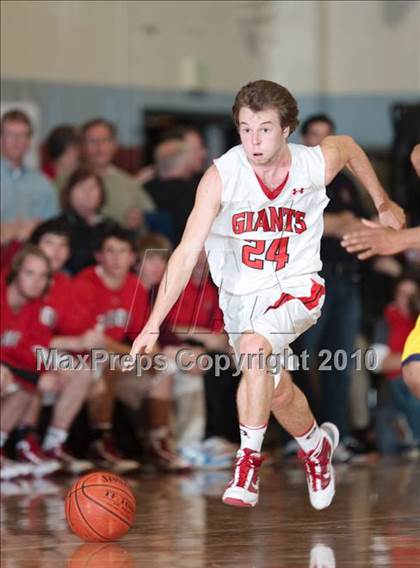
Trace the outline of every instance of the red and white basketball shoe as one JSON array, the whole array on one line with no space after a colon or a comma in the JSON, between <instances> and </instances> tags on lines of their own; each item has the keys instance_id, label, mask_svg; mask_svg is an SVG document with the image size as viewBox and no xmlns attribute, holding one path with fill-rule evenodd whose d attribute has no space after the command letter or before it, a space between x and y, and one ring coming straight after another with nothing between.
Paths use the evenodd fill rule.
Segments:
<instances>
[{"instance_id":1,"label":"red and white basketball shoe","mask_svg":"<svg viewBox=\"0 0 420 568\"><path fill-rule=\"evenodd\" d=\"M31 474L37 477L43 477L55 473L61 469L61 465L59 461L55 459L51 459L42 451L37 438L34 434L28 434L25 438L16 444L16 453L19 462L31 466Z\"/></svg>"},{"instance_id":2,"label":"red and white basketball shoe","mask_svg":"<svg viewBox=\"0 0 420 568\"><path fill-rule=\"evenodd\" d=\"M250 449L246 448L238 450L234 467L234 474L233 478L228 485L223 495L222 501L226 504L239 507L253 507L258 503L259 487L259 469L262 463L263 459L260 453Z\"/></svg>"},{"instance_id":3,"label":"red and white basketball shoe","mask_svg":"<svg viewBox=\"0 0 420 568\"><path fill-rule=\"evenodd\" d=\"M335 476L332 461L333 453L339 442L339 433L338 429L334 424L326 422L320 427L323 432L321 441L317 448L311 452L306 453L301 450L298 453L298 457L303 463L305 470L311 505L318 510L322 510L330 505L335 493Z\"/></svg>"}]
</instances>

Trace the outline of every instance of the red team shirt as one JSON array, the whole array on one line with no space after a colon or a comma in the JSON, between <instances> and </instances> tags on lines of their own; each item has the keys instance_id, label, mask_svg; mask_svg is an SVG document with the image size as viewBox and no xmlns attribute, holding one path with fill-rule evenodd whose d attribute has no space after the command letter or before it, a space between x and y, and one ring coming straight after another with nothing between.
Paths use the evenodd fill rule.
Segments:
<instances>
[{"instance_id":1,"label":"red team shirt","mask_svg":"<svg viewBox=\"0 0 420 568\"><path fill-rule=\"evenodd\" d=\"M67 275L61 272L57 272L53 274L53 279L49 289L43 298L45 318L46 322L52 329L55 335L77 335L86 330L81 328L78 316L74 307L76 300L74 291L73 280Z\"/></svg>"},{"instance_id":2,"label":"red team shirt","mask_svg":"<svg viewBox=\"0 0 420 568\"><path fill-rule=\"evenodd\" d=\"M77 275L74 279L74 291L77 297L77 306L75 310L79 319L79 325L84 329L92 328L98 323L103 323L105 335L116 341L133 340L145 325L149 312L148 294L138 277L129 272L122 286L116 290L109 289L97 274L96 267L88 267Z\"/></svg>"},{"instance_id":3,"label":"red team shirt","mask_svg":"<svg viewBox=\"0 0 420 568\"><path fill-rule=\"evenodd\" d=\"M412 330L415 324L415 319L400 312L394 304L390 304L385 308L384 319L388 328L387 344L392 353L400 354L403 352L405 343L408 336ZM385 374L388 379L392 379L401 377L401 366L399 365L396 369L388 371Z\"/></svg>"},{"instance_id":4,"label":"red team shirt","mask_svg":"<svg viewBox=\"0 0 420 568\"><path fill-rule=\"evenodd\" d=\"M2 305L0 330L1 336L1 362L11 367L17 380L22 380L26 383L35 384L39 373L36 366L36 347L48 347L54 334L52 329L46 322L43 299L30 300L17 312L12 311L7 299L7 286L2 278L1 287L1 297Z\"/></svg>"},{"instance_id":5,"label":"red team shirt","mask_svg":"<svg viewBox=\"0 0 420 568\"><path fill-rule=\"evenodd\" d=\"M218 294L217 290L208 277L204 281L196 282L191 278L181 296L168 315L168 321L172 327L181 326L189 326L192 332L196 328L205 328L215 332L219 332L223 331L223 315L219 307Z\"/></svg>"}]
</instances>

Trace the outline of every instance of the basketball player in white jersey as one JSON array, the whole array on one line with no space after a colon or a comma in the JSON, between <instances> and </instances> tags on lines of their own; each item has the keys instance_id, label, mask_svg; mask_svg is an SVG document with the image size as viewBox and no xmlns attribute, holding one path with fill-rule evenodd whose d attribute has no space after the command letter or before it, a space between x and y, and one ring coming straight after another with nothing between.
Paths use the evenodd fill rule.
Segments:
<instances>
[{"instance_id":1,"label":"basketball player in white jersey","mask_svg":"<svg viewBox=\"0 0 420 568\"><path fill-rule=\"evenodd\" d=\"M298 125L298 105L287 89L273 82L261 80L245 85L237 95L233 108L233 116L242 142L216 160L204 175L198 187L195 204L189 218L180 244L174 251L167 268L166 278L160 288L154 308L146 325L133 344L131 355L150 352L159 335L159 327L187 283L202 247L206 247L212 277L219 289L220 304L224 314L225 327L236 353L243 356L243 373L237 396L242 444L237 454L233 477L223 495L223 503L243 507L256 506L258 499L258 477L263 439L271 410L282 425L299 443L312 505L318 510L330 505L335 492L334 473L330 460L340 437L334 424L317 425L302 392L293 383L288 372L272 373L257 354L264 354L264 362L270 354L279 354L318 319L325 292L322 279L317 275L321 268L320 241L323 230L323 211L328 201L324 188L346 165L369 192L376 206L382 224L398 229L405 224L404 212L389 199L379 182L363 150L349 136L329 136L320 146L311 148L288 143L288 138Z\"/></svg>"}]
</instances>

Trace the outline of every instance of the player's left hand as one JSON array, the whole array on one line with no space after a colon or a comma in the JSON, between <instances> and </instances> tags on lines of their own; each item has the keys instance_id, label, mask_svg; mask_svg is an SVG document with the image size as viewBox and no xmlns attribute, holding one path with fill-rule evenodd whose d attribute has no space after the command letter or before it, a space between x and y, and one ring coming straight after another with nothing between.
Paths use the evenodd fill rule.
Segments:
<instances>
[{"instance_id":1,"label":"player's left hand","mask_svg":"<svg viewBox=\"0 0 420 568\"><path fill-rule=\"evenodd\" d=\"M391 200L387 200L378 207L379 220L381 225L394 229L398 230L404 228L406 224L406 218L404 210L397 204Z\"/></svg>"}]
</instances>

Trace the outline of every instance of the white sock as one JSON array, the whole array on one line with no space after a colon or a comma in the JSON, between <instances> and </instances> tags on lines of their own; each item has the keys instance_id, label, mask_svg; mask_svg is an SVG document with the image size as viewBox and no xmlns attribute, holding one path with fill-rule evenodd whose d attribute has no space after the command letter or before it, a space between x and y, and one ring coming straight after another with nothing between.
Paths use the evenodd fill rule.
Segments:
<instances>
[{"instance_id":1,"label":"white sock","mask_svg":"<svg viewBox=\"0 0 420 568\"><path fill-rule=\"evenodd\" d=\"M301 448L305 453L309 453L313 451L318 447L320 443L322 438L322 434L321 430L315 420L313 424L305 433L300 436L296 436L295 439Z\"/></svg>"},{"instance_id":2,"label":"white sock","mask_svg":"<svg viewBox=\"0 0 420 568\"><path fill-rule=\"evenodd\" d=\"M8 434L6 432L2 431L0 431L0 448L3 448L6 443L6 442L8 438Z\"/></svg>"},{"instance_id":3,"label":"white sock","mask_svg":"<svg viewBox=\"0 0 420 568\"><path fill-rule=\"evenodd\" d=\"M262 447L264 436L267 428L267 424L260 426L256 427L252 427L240 424L241 449L247 448L260 453Z\"/></svg>"},{"instance_id":4,"label":"white sock","mask_svg":"<svg viewBox=\"0 0 420 568\"><path fill-rule=\"evenodd\" d=\"M49 426L45 438L43 442L43 450L48 451L64 443L68 436L68 432L62 429Z\"/></svg>"}]
</instances>

